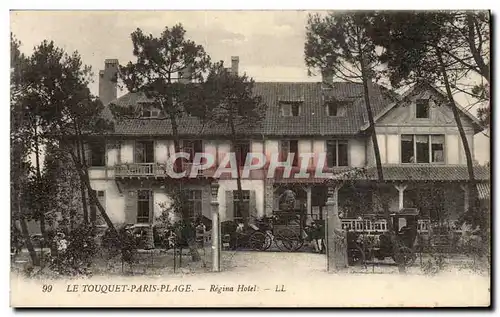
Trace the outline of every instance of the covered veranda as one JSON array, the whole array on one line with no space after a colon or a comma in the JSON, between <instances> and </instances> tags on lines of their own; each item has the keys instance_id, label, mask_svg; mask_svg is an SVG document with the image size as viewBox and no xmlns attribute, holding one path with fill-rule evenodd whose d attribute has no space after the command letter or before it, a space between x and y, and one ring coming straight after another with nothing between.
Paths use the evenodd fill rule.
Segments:
<instances>
[{"instance_id":1,"label":"covered veranda","mask_svg":"<svg viewBox=\"0 0 500 317\"><path fill-rule=\"evenodd\" d=\"M403 166L396 166L384 166L384 182L380 185L375 168L369 168L345 170L335 174L331 179L318 178L300 179L277 179L266 186L266 195L270 201L266 206L266 214L270 215L272 211L279 209L279 198L283 191L288 189L294 191L296 195L296 204L295 209L304 211L307 216L305 221L325 220L327 216L326 204L328 197L328 187L336 197L335 203L344 229L361 230L372 227L377 227L381 230L386 230L382 201L387 202L390 213L397 212L403 208L416 208L420 211L419 224L418 228L421 233L427 232L431 223L445 224L456 230L461 230L456 225L457 220L471 205L467 189L468 179L467 166L423 166L419 165ZM475 175L479 192L484 192L484 188L488 185L490 172L487 167L475 166Z\"/></svg>"}]
</instances>

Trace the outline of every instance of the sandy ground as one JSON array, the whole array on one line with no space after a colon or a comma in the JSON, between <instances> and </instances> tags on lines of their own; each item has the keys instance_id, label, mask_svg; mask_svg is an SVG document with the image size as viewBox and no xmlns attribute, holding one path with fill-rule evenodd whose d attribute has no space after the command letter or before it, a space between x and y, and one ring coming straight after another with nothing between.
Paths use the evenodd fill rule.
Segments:
<instances>
[{"instance_id":1,"label":"sandy ground","mask_svg":"<svg viewBox=\"0 0 500 317\"><path fill-rule=\"evenodd\" d=\"M195 265L189 263L187 256L183 257L185 264L174 273L171 268L164 268L165 262L155 259L147 264L133 270L133 277L128 274L113 274L102 272L89 279L48 281L42 277L29 280L13 273L12 278L12 303L16 306L34 305L53 306L95 305L100 306L159 306L163 307L182 306L223 306L280 307L284 306L301 307L346 307L457 306L487 306L490 302L490 277L459 269L455 266L451 266L441 274L434 276L423 275L417 262L405 275L397 274L397 268L389 263L350 268L343 273L326 273L326 256L319 254L305 253L224 251L221 257L223 272L217 273L210 272L209 252L205 258L205 268L202 262ZM169 293L145 291L136 292L131 289L132 285L146 285L190 285L190 291ZM106 293L82 292L83 283L99 285L120 284L128 285L129 290L121 293L113 292ZM51 295L40 291L41 287L48 284L55 285ZM67 292L73 285L80 285L78 292ZM31 296L32 292L36 292L37 296Z\"/></svg>"}]
</instances>

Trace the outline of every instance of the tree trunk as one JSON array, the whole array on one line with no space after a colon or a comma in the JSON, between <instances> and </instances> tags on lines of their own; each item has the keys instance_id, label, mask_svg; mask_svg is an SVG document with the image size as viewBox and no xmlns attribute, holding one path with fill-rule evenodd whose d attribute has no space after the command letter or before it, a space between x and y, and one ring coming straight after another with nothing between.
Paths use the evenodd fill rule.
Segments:
<instances>
[{"instance_id":1,"label":"tree trunk","mask_svg":"<svg viewBox=\"0 0 500 317\"><path fill-rule=\"evenodd\" d=\"M20 222L21 232L24 242L30 256L33 266L40 266L40 260L36 252L32 243L31 238L26 221L25 215L23 213L21 201L21 188L23 184L22 177L17 177L19 178L14 179L15 201L17 205L18 218ZM15 222L15 218L11 217L11 221ZM18 166L22 166L22 157L20 157L21 164Z\"/></svg>"},{"instance_id":2,"label":"tree trunk","mask_svg":"<svg viewBox=\"0 0 500 317\"><path fill-rule=\"evenodd\" d=\"M177 121L174 113L171 111L167 113L169 113L169 117L171 124L172 128L172 132L174 143L174 149L176 153L180 153L180 144ZM197 249L196 244L195 238L186 239L191 257L192 261L196 262L201 260L201 257ZM190 219L186 215L183 209L181 212L183 219L184 223L190 223ZM181 169L178 167L182 166L181 160L177 160L173 167L175 169L179 168L177 171ZM179 184L181 192L183 185L183 179L180 180Z\"/></svg>"},{"instance_id":3,"label":"tree trunk","mask_svg":"<svg viewBox=\"0 0 500 317\"><path fill-rule=\"evenodd\" d=\"M377 138L374 119L370 101L369 92L367 71L361 47L359 45L361 71L362 75L364 98L369 124L369 132L370 132L373 145L378 181L377 191L382 204L389 234L395 257L397 261L399 272L402 273L406 272L404 261L402 261L399 250L398 242L391 218L387 199L385 199L384 194L381 187L384 183L383 167L382 167L380 151Z\"/></svg>"},{"instance_id":4,"label":"tree trunk","mask_svg":"<svg viewBox=\"0 0 500 317\"><path fill-rule=\"evenodd\" d=\"M174 146L174 151L177 153L181 152L180 151L180 143L178 131L178 126L175 114L170 112L169 115L169 119L172 127L172 131ZM182 166L181 161L182 160L177 160L174 165L174 170L179 171L180 171L180 167Z\"/></svg>"},{"instance_id":5,"label":"tree trunk","mask_svg":"<svg viewBox=\"0 0 500 317\"><path fill-rule=\"evenodd\" d=\"M90 206L90 221L91 227L95 229L96 228L97 214L97 209L95 203L92 203Z\"/></svg>"},{"instance_id":6,"label":"tree trunk","mask_svg":"<svg viewBox=\"0 0 500 317\"><path fill-rule=\"evenodd\" d=\"M238 154L236 157L236 163L237 177L236 181L237 185L237 190L239 197L237 203L237 207L242 217L243 224L246 226L248 223L249 211L243 209L242 198L243 200L243 193L241 181L241 170L240 172L241 161ZM228 117L231 130L232 140L232 148L234 154L237 146L236 130L233 119L232 113L230 113ZM240 151L241 153L241 148Z\"/></svg>"},{"instance_id":7,"label":"tree trunk","mask_svg":"<svg viewBox=\"0 0 500 317\"><path fill-rule=\"evenodd\" d=\"M472 153L460 118L460 114L454 101L448 77L444 63L442 57L441 52L437 48L436 54L443 79L449 104L450 104L454 118L456 122L460 137L463 145L466 158L469 180L468 186L469 196L469 208L472 208L471 212L476 212L477 202L477 193L475 177L474 172L474 167L472 157Z\"/></svg>"},{"instance_id":8,"label":"tree trunk","mask_svg":"<svg viewBox=\"0 0 500 317\"><path fill-rule=\"evenodd\" d=\"M40 266L40 260L36 252L32 243L26 220L21 208L21 204L20 193L18 193L17 197L17 201L19 217L21 229L21 233L22 233L25 244L28 251L31 259L34 266Z\"/></svg>"},{"instance_id":9,"label":"tree trunk","mask_svg":"<svg viewBox=\"0 0 500 317\"><path fill-rule=\"evenodd\" d=\"M81 171L79 171L79 175L83 180L86 186L87 190L89 194L90 201L92 201L95 205L101 214L107 225L113 232L115 234L118 236L118 233L112 222L106 212L104 208L97 199L95 191L92 189L89 178L88 173L84 173Z\"/></svg>"},{"instance_id":10,"label":"tree trunk","mask_svg":"<svg viewBox=\"0 0 500 317\"><path fill-rule=\"evenodd\" d=\"M34 136L35 158L35 165L36 177L37 187L39 191L41 191L42 181L39 153L40 151L39 147L38 126L37 120L35 118L34 131ZM42 236L41 247L43 251L45 243L48 239L46 232L45 221L45 206L41 205L39 201L37 201L37 209L36 211L38 215L39 225L40 223L40 229Z\"/></svg>"},{"instance_id":11,"label":"tree trunk","mask_svg":"<svg viewBox=\"0 0 500 317\"><path fill-rule=\"evenodd\" d=\"M81 157L77 157L70 147L69 155L70 154L81 182L84 184L88 192L90 200L94 201L97 208L101 214L112 234L116 236L121 243L119 234L111 220L107 214L104 208L97 199L96 194L92 188L90 182L88 171L85 166L83 166L81 161ZM78 142L81 142L81 137L82 136L78 135L77 144L78 147Z\"/></svg>"},{"instance_id":12,"label":"tree trunk","mask_svg":"<svg viewBox=\"0 0 500 317\"><path fill-rule=\"evenodd\" d=\"M80 187L82 202L82 208L83 214L84 224L88 224L88 210L87 197L85 188L85 184L82 182L80 182ZM86 158L85 154L84 143L81 141L77 141L77 150L78 158L81 163L82 167L86 170L87 170Z\"/></svg>"},{"instance_id":13,"label":"tree trunk","mask_svg":"<svg viewBox=\"0 0 500 317\"><path fill-rule=\"evenodd\" d=\"M85 186L84 182L81 182L80 185L80 191L81 195L82 203L83 219L85 224L89 223L88 222L88 212L87 201L87 197L86 193Z\"/></svg>"}]
</instances>

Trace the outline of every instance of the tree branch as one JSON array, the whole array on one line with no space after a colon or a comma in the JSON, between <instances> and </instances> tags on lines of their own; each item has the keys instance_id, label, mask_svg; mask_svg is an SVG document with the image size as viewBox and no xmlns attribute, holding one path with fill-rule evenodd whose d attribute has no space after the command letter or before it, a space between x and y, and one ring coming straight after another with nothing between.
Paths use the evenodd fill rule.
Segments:
<instances>
[{"instance_id":1,"label":"tree branch","mask_svg":"<svg viewBox=\"0 0 500 317\"><path fill-rule=\"evenodd\" d=\"M478 66L479 70L479 74L486 78L488 82L490 81L490 77L489 70L486 66L485 63L477 49L475 45L475 39L474 32L475 28L474 23L474 19L471 12L467 14L468 36L469 48L470 46L471 51L475 61Z\"/></svg>"}]
</instances>

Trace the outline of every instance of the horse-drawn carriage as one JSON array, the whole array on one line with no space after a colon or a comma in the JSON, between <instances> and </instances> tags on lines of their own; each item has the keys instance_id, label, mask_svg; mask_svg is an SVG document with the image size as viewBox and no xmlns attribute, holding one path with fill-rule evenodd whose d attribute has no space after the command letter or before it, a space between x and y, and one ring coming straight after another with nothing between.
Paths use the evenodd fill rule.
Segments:
<instances>
[{"instance_id":1,"label":"horse-drawn carriage","mask_svg":"<svg viewBox=\"0 0 500 317\"><path fill-rule=\"evenodd\" d=\"M266 244L266 230L255 226L245 226L243 222L237 221L225 221L221 223L221 229L223 248L234 250L240 249L263 250L267 249Z\"/></svg>"},{"instance_id":2,"label":"horse-drawn carriage","mask_svg":"<svg viewBox=\"0 0 500 317\"><path fill-rule=\"evenodd\" d=\"M305 213L301 210L289 210L283 211L274 211L274 214L271 233L278 248L283 251L297 251L303 246L304 242L303 237L305 218Z\"/></svg>"},{"instance_id":3,"label":"horse-drawn carriage","mask_svg":"<svg viewBox=\"0 0 500 317\"><path fill-rule=\"evenodd\" d=\"M301 248L304 242L302 237L303 227L303 219L304 215L302 211L290 210L285 211L274 211L272 216L255 219L253 223L246 225L238 221L226 221L222 223L221 228L223 246L230 249L249 249L259 251L264 251L270 248L274 242L278 248L283 251L295 251Z\"/></svg>"},{"instance_id":4,"label":"horse-drawn carriage","mask_svg":"<svg viewBox=\"0 0 500 317\"><path fill-rule=\"evenodd\" d=\"M350 266L376 258L383 261L386 257L392 257L397 264L400 260L407 266L411 266L416 259L415 250L414 246L417 236L417 230L419 211L415 208L403 208L397 213L391 214L391 219L395 234L394 241L391 237L391 233L387 230L381 232L366 230L366 228L359 232L348 230L347 235L347 247L348 259ZM396 259L398 254L401 260Z\"/></svg>"}]
</instances>

